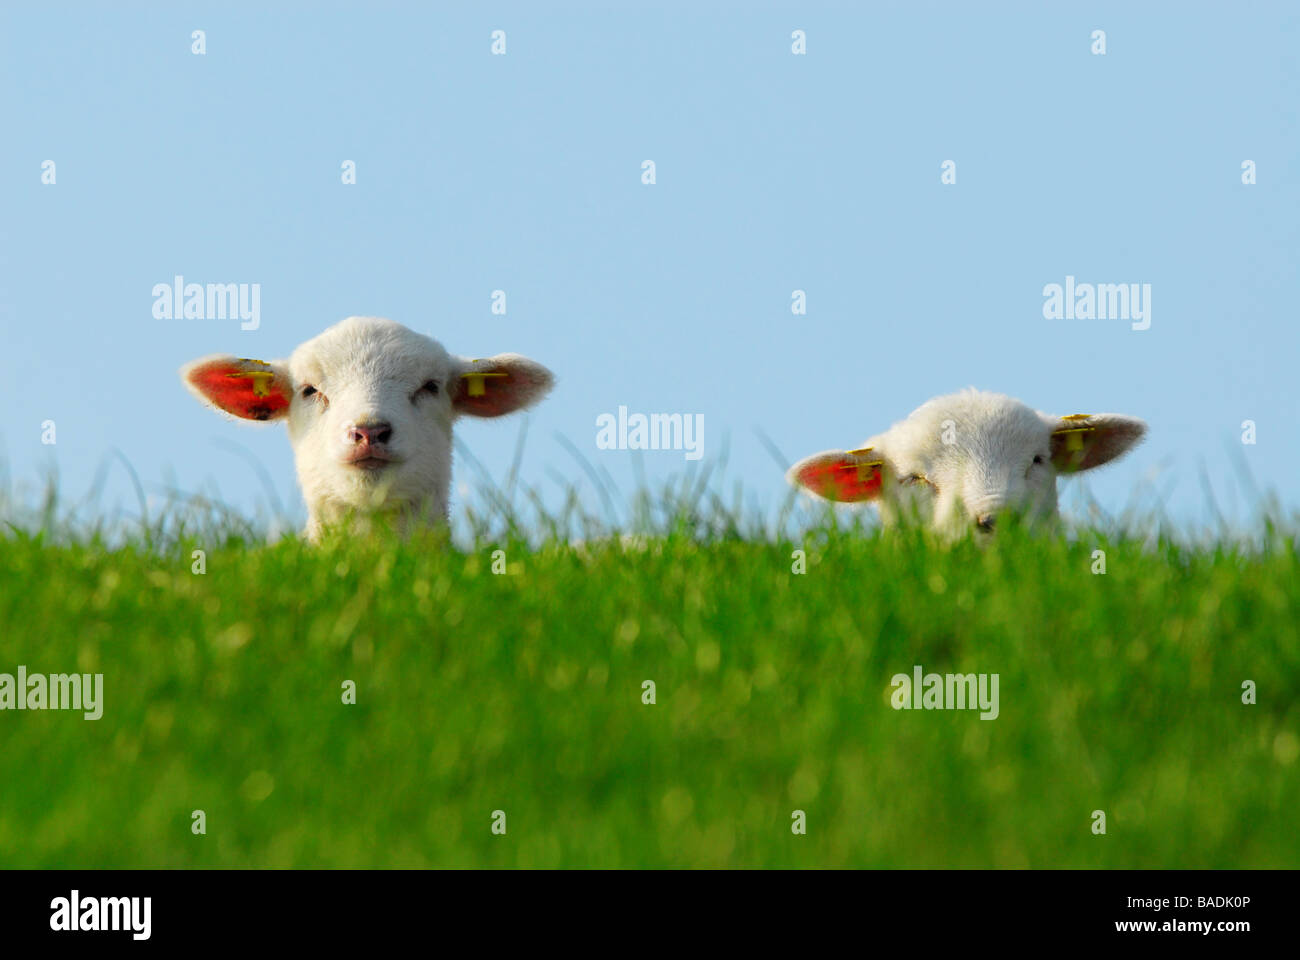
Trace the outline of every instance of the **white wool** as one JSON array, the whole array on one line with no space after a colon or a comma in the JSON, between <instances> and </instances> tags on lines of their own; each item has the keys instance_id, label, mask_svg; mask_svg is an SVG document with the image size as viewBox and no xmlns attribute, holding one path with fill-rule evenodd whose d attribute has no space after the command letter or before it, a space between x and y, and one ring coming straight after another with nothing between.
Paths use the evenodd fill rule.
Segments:
<instances>
[{"instance_id":1,"label":"white wool","mask_svg":"<svg viewBox=\"0 0 1300 960\"><path fill-rule=\"evenodd\" d=\"M436 341L385 318L350 317L296 348L289 359L265 365L228 356L205 357L181 369L186 385L207 404L248 419L285 419L294 453L298 478L309 515L307 535L315 540L323 527L348 515L391 514L402 520L420 516L442 521L447 516L450 490L453 422L461 415L496 416L533 404L548 392L554 379L546 368L516 354L503 354L478 362L451 355ZM236 410L220 403L201 378L204 371L218 370L217 378L246 376L230 369L267 370L272 392L290 399L285 410ZM384 461L378 468L366 469L349 460L359 453L373 453ZM477 398L464 374L472 370L490 375L476 380L482 391ZM372 430L363 444L357 428Z\"/></svg>"},{"instance_id":2,"label":"white wool","mask_svg":"<svg viewBox=\"0 0 1300 960\"><path fill-rule=\"evenodd\" d=\"M1032 521L1052 520L1058 515L1057 474L1091 469L1122 455L1140 440L1147 428L1141 420L1114 414L1055 416L1041 413L1008 396L970 389L930 400L888 430L872 437L854 451L830 451L807 458L790 469L791 480L831 499L874 499L880 506L882 521L889 525L914 519L938 531L957 534L969 529L991 533L999 515L1014 511ZM865 477L880 471L878 489L852 492L843 497L837 488L824 486L816 480L828 469Z\"/></svg>"}]
</instances>

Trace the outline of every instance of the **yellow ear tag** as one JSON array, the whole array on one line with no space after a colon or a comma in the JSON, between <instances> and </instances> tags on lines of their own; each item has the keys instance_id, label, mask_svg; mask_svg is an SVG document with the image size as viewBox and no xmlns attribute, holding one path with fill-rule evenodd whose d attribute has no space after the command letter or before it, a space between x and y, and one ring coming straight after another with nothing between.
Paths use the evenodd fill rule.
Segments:
<instances>
[{"instance_id":1,"label":"yellow ear tag","mask_svg":"<svg viewBox=\"0 0 1300 960\"><path fill-rule=\"evenodd\" d=\"M231 378L245 378L253 380L253 391L255 396L270 396L270 383L275 377L275 372L259 371L249 371L230 374L226 375Z\"/></svg>"},{"instance_id":2,"label":"yellow ear tag","mask_svg":"<svg viewBox=\"0 0 1300 960\"><path fill-rule=\"evenodd\" d=\"M1082 451L1084 434L1092 432L1094 428L1088 427L1081 427L1055 431L1056 435L1066 435L1066 450L1073 452ZM1090 419L1092 415L1088 414L1075 414L1061 417L1062 421L1078 422Z\"/></svg>"},{"instance_id":3,"label":"yellow ear tag","mask_svg":"<svg viewBox=\"0 0 1300 960\"><path fill-rule=\"evenodd\" d=\"M857 470L859 481L865 482L871 469L875 467L882 466L884 462L881 458L857 463ZM875 449L872 446L846 451L849 456L862 456L870 453Z\"/></svg>"},{"instance_id":4,"label":"yellow ear tag","mask_svg":"<svg viewBox=\"0 0 1300 960\"><path fill-rule=\"evenodd\" d=\"M484 380L490 377L495 378L508 377L508 373L488 372L469 372L461 375L462 378L467 380L467 394L472 397L483 396L486 391Z\"/></svg>"},{"instance_id":5,"label":"yellow ear tag","mask_svg":"<svg viewBox=\"0 0 1300 960\"><path fill-rule=\"evenodd\" d=\"M1091 427L1080 427L1054 431L1052 436L1065 436L1065 450L1076 454L1084 450L1084 435L1094 432L1095 428ZM1070 459L1076 463L1082 458L1076 457ZM1079 419L1075 417L1062 419Z\"/></svg>"}]
</instances>

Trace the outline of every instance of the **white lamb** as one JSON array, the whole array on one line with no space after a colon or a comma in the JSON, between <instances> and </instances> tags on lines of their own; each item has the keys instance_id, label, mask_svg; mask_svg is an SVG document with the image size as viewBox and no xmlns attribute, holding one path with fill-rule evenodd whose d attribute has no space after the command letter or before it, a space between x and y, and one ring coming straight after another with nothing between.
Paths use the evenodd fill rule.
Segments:
<instances>
[{"instance_id":1,"label":"white lamb","mask_svg":"<svg viewBox=\"0 0 1300 960\"><path fill-rule=\"evenodd\" d=\"M389 514L405 525L416 516L445 521L449 503L453 421L460 416L497 417L534 404L550 390L554 378L548 369L517 354L501 354L481 361L452 356L436 341L387 319L351 316L298 347L287 361L266 362L225 355L208 356L182 367L182 380L202 402L248 421L286 420L308 516L306 536L317 540L325 526L353 515Z\"/></svg>"},{"instance_id":2,"label":"white lamb","mask_svg":"<svg viewBox=\"0 0 1300 960\"><path fill-rule=\"evenodd\" d=\"M883 522L889 526L912 519L950 537L973 529L981 535L993 533L999 513L1016 512L1030 521L1053 521L1058 515L1056 476L1095 468L1124 454L1142 438L1147 428L1142 420L1115 414L1078 414L1061 417L1043 414L1007 396L971 389L928 401L903 420L854 451L828 451L808 457L790 469L789 480L826 499L837 501L878 501Z\"/></svg>"}]
</instances>

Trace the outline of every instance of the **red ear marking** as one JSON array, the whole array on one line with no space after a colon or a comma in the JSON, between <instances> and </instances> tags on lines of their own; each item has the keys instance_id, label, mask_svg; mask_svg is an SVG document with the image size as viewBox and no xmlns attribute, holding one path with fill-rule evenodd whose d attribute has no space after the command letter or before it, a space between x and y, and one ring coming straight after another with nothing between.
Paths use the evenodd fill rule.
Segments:
<instances>
[{"instance_id":1,"label":"red ear marking","mask_svg":"<svg viewBox=\"0 0 1300 960\"><path fill-rule=\"evenodd\" d=\"M219 358L196 366L186 374L189 383L211 403L223 411L244 419L267 420L283 415L290 405L289 388L285 377L272 366L261 361L249 359Z\"/></svg>"},{"instance_id":2,"label":"red ear marking","mask_svg":"<svg viewBox=\"0 0 1300 960\"><path fill-rule=\"evenodd\" d=\"M839 456L814 457L795 468L794 477L799 484L825 499L842 502L854 502L873 499L880 495L883 481L883 460L870 459L867 451L851 451ZM863 455L863 459L858 459L855 453Z\"/></svg>"}]
</instances>

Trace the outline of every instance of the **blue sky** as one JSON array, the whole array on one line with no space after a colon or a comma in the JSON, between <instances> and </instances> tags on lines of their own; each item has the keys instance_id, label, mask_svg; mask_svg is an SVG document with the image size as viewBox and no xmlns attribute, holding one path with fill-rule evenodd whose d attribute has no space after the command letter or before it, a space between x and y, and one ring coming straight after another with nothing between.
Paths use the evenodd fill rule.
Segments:
<instances>
[{"instance_id":1,"label":"blue sky","mask_svg":"<svg viewBox=\"0 0 1300 960\"><path fill-rule=\"evenodd\" d=\"M1248 511L1233 458L1291 508L1297 507L1300 199L1300 8L1293 4L872 4L860 3L69 4L7 2L0 13L0 324L0 453L13 487L32 489L53 465L74 498L113 448L129 459L147 489L213 490L246 511L267 497L255 471L228 447L238 442L273 475L278 495L302 516L284 430L226 422L188 397L176 368L212 351L273 359L350 313L390 316L471 357L515 350L551 366L559 387L531 415L521 479L559 497L554 474L587 484L557 433L630 490L637 458L652 484L697 468L679 452L598 451L595 418L618 410L703 414L706 464L729 442L727 476L772 510L787 493L781 471L754 433L761 428L790 460L829 447L853 447L932 396L972 385L1011 394L1052 413L1115 411L1148 419L1150 439L1125 461L1088 476L1091 495L1117 509L1152 477L1175 517L1205 519L1204 469L1224 511ZM1045 320L1042 289L1071 275L1081 282L1151 284L1151 329L1134 332L1126 320ZM179 274L194 283L260 283L261 327L245 332L236 320L155 319L151 289ZM509 470L520 421L463 422L458 437L498 480ZM124 472L112 469L105 502L133 502ZM792 30L806 31L807 55L791 54ZM793 290L806 290L807 315L791 314ZM506 55L491 54L492 30L506 31ZM1257 423L1257 444L1239 442L1245 419ZM505 317L489 310L495 289L507 293ZM1092 54L1092 31L1106 31L1106 55ZM1257 184L1242 184L1242 161L1255 161ZM206 54L191 53L193 30L205 30ZM343 161L356 162L356 185L341 183ZM956 163L956 184L941 184L941 163ZM45 420L56 422L57 443L40 443ZM55 160L56 184L41 183L44 161ZM656 184L641 183L646 159L656 162ZM476 482L462 461L456 484Z\"/></svg>"}]
</instances>

